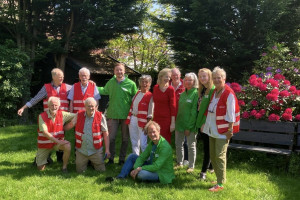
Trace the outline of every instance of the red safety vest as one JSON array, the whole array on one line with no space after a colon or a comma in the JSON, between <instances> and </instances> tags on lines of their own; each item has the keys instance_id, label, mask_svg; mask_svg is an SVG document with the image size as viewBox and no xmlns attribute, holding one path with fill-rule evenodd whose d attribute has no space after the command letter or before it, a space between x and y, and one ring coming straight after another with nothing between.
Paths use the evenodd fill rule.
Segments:
<instances>
[{"instance_id":1,"label":"red safety vest","mask_svg":"<svg viewBox=\"0 0 300 200\"><path fill-rule=\"evenodd\" d=\"M47 125L48 131L54 137L60 140L64 139L63 122L63 118L62 111L58 110L54 122L49 118L47 112L45 112L41 113L41 116L46 125ZM55 143L47 138L44 134L45 133L41 132L38 128L38 148L42 148L49 149L53 148L53 146L57 143Z\"/></svg>"},{"instance_id":2,"label":"red safety vest","mask_svg":"<svg viewBox=\"0 0 300 200\"><path fill-rule=\"evenodd\" d=\"M235 133L239 132L240 122L240 109L238 103L238 101L234 92L229 86L225 85L225 89L223 93L221 95L217 105L216 112L216 122L217 128L219 133L222 134L228 131L229 125L229 124L225 119L227 107L227 99L230 93L234 95L235 101L235 112L236 120L237 121L233 122L233 133ZM216 90L217 89L215 89L212 95L212 99Z\"/></svg>"},{"instance_id":3,"label":"red safety vest","mask_svg":"<svg viewBox=\"0 0 300 200\"><path fill-rule=\"evenodd\" d=\"M138 105L138 113L136 117L138 118L138 126L142 128L144 128L147 122L147 118L148 112L149 103L152 97L152 93L148 91L148 92L144 94L143 98L141 100ZM130 124L130 119L132 115L132 111L133 103L136 97L140 92L140 89L134 97L132 101L132 103L126 120L126 124Z\"/></svg>"},{"instance_id":4,"label":"red safety vest","mask_svg":"<svg viewBox=\"0 0 300 200\"><path fill-rule=\"evenodd\" d=\"M68 111L69 109L69 102L67 98L67 95L66 84L64 83L61 84L59 93L57 93L57 92L50 83L44 85L46 89L47 95L47 96L43 101L44 112L45 110L46 112L49 108L48 107L48 101L49 97L50 97L54 96L59 98L60 100L60 104L61 104L59 109L61 110Z\"/></svg>"},{"instance_id":5,"label":"red safety vest","mask_svg":"<svg viewBox=\"0 0 300 200\"><path fill-rule=\"evenodd\" d=\"M96 111L94 117L92 125L93 142L94 144L95 149L99 149L102 147L103 143L103 139L101 129L102 112ZM85 133L83 132L85 121L85 111L82 110L78 112L77 121L75 129L76 146L77 148L81 148L82 140L82 135Z\"/></svg>"},{"instance_id":6,"label":"red safety vest","mask_svg":"<svg viewBox=\"0 0 300 200\"><path fill-rule=\"evenodd\" d=\"M74 84L74 90L73 107L73 113L77 113L80 110L85 110L84 104L84 100L88 98L89 97L94 97L94 93L95 85L91 83L89 83L85 93L83 96L81 88L81 83L79 82Z\"/></svg>"}]
</instances>

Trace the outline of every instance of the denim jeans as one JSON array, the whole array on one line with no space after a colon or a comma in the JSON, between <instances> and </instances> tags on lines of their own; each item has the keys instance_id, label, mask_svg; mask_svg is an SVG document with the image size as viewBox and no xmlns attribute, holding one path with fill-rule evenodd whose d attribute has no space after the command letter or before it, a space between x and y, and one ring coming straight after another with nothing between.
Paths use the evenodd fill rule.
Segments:
<instances>
[{"instance_id":1,"label":"denim jeans","mask_svg":"<svg viewBox=\"0 0 300 200\"><path fill-rule=\"evenodd\" d=\"M135 162L138 157L139 156L133 153L129 155L122 168L120 174L116 177L119 178L124 178L128 176L132 170ZM137 179L141 181L145 181L158 182L159 180L158 174L153 172L150 172L145 170L141 170L137 175ZM147 162L145 162L144 165L147 165Z\"/></svg>"}]
</instances>

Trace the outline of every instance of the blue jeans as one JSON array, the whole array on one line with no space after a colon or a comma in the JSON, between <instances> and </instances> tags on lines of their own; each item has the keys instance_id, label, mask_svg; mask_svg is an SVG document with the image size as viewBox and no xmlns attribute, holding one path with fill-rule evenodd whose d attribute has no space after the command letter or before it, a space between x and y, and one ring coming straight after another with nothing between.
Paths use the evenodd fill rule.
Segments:
<instances>
[{"instance_id":1,"label":"blue jeans","mask_svg":"<svg viewBox=\"0 0 300 200\"><path fill-rule=\"evenodd\" d=\"M116 177L119 178L124 178L128 176L132 170L135 162L138 157L139 156L133 153L129 155L122 168L120 174ZM158 174L153 172L150 172L146 170L141 170L137 175L137 177L136 178L141 181L145 181L158 182L159 180ZM147 165L147 162L145 162L144 165Z\"/></svg>"}]
</instances>

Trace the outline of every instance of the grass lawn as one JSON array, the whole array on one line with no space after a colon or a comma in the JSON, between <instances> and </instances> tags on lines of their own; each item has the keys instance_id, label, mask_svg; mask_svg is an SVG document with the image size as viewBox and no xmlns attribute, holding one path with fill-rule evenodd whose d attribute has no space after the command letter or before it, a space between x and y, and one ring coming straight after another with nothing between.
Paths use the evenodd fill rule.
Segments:
<instances>
[{"instance_id":1,"label":"grass lawn","mask_svg":"<svg viewBox=\"0 0 300 200\"><path fill-rule=\"evenodd\" d=\"M0 199L125 199L184 199L188 200L193 199L273 199L300 199L300 177L287 174L283 169L280 164L285 158L280 156L274 157L262 154L257 155L250 152L241 152L229 150L228 157L227 182L223 191L216 193L212 193L207 190L213 185L209 182L216 179L214 174L208 174L208 182L199 182L198 177L202 161L202 153L199 149L195 173L186 175L185 168L175 172L177 177L172 184L167 185L148 183L137 183L131 179L120 180L110 183L105 182L106 176L116 176L121 168L116 164L111 166L107 166L107 171L104 173L95 172L91 167L83 174L76 174L75 169L74 152L71 156L68 175L60 172L61 164L56 162L54 153L52 156L54 163L46 168L44 172L39 172L32 164L36 151L37 126L32 125L28 126L16 126L0 128ZM72 131L67 132L67 140L74 142L74 136ZM197 149L201 148L200 142ZM131 149L130 147L127 152L130 153ZM118 158L114 160L117 162Z\"/></svg>"}]
</instances>

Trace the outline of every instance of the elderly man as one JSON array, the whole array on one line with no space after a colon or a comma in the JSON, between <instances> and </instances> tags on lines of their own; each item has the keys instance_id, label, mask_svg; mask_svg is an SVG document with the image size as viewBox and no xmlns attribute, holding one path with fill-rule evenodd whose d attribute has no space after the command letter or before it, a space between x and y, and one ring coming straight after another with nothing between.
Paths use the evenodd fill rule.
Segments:
<instances>
[{"instance_id":1,"label":"elderly man","mask_svg":"<svg viewBox=\"0 0 300 200\"><path fill-rule=\"evenodd\" d=\"M183 80L181 78L181 73L179 69L178 68L174 68L170 71L172 72L171 76L170 85L174 88L175 92L176 100L176 115L177 117L178 108L178 104L181 93L183 93L185 90L185 88L183 84ZM186 166L189 164L188 159L188 149L186 137L183 145L184 147L184 160L183 164Z\"/></svg>"},{"instance_id":2,"label":"elderly man","mask_svg":"<svg viewBox=\"0 0 300 200\"><path fill-rule=\"evenodd\" d=\"M107 111L108 125L108 129L110 136L110 147L111 157L108 163L113 164L114 163L115 149L115 141L118 130L119 125L121 125L122 141L119 158L119 164L121 165L124 163L126 155L128 145L129 137L128 125L126 123L127 116L130 108L133 96L137 93L137 89L136 84L125 75L125 65L121 63L117 63L114 68L114 76L108 81L104 87L99 87L98 89L101 95L109 95L109 105Z\"/></svg>"},{"instance_id":3,"label":"elderly man","mask_svg":"<svg viewBox=\"0 0 300 200\"><path fill-rule=\"evenodd\" d=\"M69 130L76 125L75 129L76 147L76 170L79 174L87 170L88 161L91 161L91 163L97 171L105 171L105 167L104 160L106 155L109 159L110 155L109 146L109 136L108 136L106 120L104 116L101 112L97 111L97 101L92 97L88 97L84 103L85 107L85 111L83 110L79 111L74 119L64 127L65 130ZM105 157L103 154L103 139L105 143Z\"/></svg>"},{"instance_id":4,"label":"elderly man","mask_svg":"<svg viewBox=\"0 0 300 200\"><path fill-rule=\"evenodd\" d=\"M90 77L90 71L86 68L84 67L79 70L79 76L80 82L75 83L71 89L67 98L71 101L70 112L76 113L80 110L84 110L85 108L84 104L84 100L88 98L89 97L94 97L98 105L99 98L100 100L100 95L95 84L94 83L89 81Z\"/></svg>"},{"instance_id":5,"label":"elderly man","mask_svg":"<svg viewBox=\"0 0 300 200\"><path fill-rule=\"evenodd\" d=\"M50 154L52 150L63 150L63 165L62 170L65 174L67 171L67 166L70 155L71 147L69 141L64 140L64 136L63 125L65 123L73 118L75 114L59 110L60 102L59 98L55 97L50 97L48 100L48 104L49 110L44 112L39 115L38 120L39 124L38 133L38 150L36 156L36 162L38 170L44 170L47 163L47 159Z\"/></svg>"},{"instance_id":6,"label":"elderly man","mask_svg":"<svg viewBox=\"0 0 300 200\"><path fill-rule=\"evenodd\" d=\"M67 84L63 83L64 76L63 71L57 68L55 68L51 71L52 77L52 82L44 85L38 93L28 102L21 108L18 111L18 115L22 116L22 114L26 108L30 108L39 102L43 99L44 111L48 110L48 98L52 96L54 96L59 97L61 105L60 109L66 111L68 111L69 107L69 103L67 97L68 94L72 86Z\"/></svg>"},{"instance_id":7,"label":"elderly man","mask_svg":"<svg viewBox=\"0 0 300 200\"><path fill-rule=\"evenodd\" d=\"M129 155L120 173L116 178L118 179L122 179L126 177L130 174L133 179L137 179L141 181L159 182L164 184L171 183L174 178L175 178L173 166L173 159L172 148L168 142L160 135L160 127L157 123L153 121L149 121L145 127L145 131L150 139L151 141L148 145L144 152L139 156L133 153ZM106 180L111 181L115 179L111 177L107 177Z\"/></svg>"}]
</instances>

